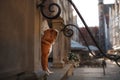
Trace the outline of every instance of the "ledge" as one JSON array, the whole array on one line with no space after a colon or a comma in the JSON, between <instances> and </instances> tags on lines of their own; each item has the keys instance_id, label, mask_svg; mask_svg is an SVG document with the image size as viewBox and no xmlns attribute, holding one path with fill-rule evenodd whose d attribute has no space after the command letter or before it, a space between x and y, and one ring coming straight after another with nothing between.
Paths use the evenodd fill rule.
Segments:
<instances>
[{"instance_id":1,"label":"ledge","mask_svg":"<svg viewBox=\"0 0 120 80\"><path fill-rule=\"evenodd\" d=\"M74 68L72 64L66 64L64 68L51 68L51 69L54 73L49 75L47 78L47 80L65 80L67 77L72 75L73 74L73 70Z\"/></svg>"},{"instance_id":2,"label":"ledge","mask_svg":"<svg viewBox=\"0 0 120 80\"><path fill-rule=\"evenodd\" d=\"M15 72L10 73L8 74L4 74L3 77L0 77L0 80L46 80L46 76L45 73L41 72L43 71L38 71L36 72L24 72L19 74Z\"/></svg>"}]
</instances>

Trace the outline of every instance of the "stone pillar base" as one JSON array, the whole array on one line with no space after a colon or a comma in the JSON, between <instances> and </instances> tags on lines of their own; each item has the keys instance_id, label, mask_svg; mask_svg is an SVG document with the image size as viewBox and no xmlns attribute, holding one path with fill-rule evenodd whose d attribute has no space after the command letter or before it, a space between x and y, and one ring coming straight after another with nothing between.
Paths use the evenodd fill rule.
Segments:
<instances>
[{"instance_id":1,"label":"stone pillar base","mask_svg":"<svg viewBox=\"0 0 120 80\"><path fill-rule=\"evenodd\" d=\"M63 62L59 63L53 63L52 68L63 68L65 65L65 63Z\"/></svg>"}]
</instances>

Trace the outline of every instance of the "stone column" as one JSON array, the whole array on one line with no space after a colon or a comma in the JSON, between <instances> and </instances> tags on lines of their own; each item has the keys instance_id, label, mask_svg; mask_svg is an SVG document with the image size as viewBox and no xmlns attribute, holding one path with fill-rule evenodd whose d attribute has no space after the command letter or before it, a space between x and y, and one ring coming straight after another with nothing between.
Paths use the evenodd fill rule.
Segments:
<instances>
[{"instance_id":1,"label":"stone column","mask_svg":"<svg viewBox=\"0 0 120 80\"><path fill-rule=\"evenodd\" d=\"M105 19L104 14L104 5L103 0L98 0L99 4L98 2L99 14L99 44L101 48L105 53L106 50L106 48L105 45L106 47L105 42L105 26L104 17Z\"/></svg>"},{"instance_id":2,"label":"stone column","mask_svg":"<svg viewBox=\"0 0 120 80\"><path fill-rule=\"evenodd\" d=\"M64 45L62 44L66 44L64 42L64 38L62 33L59 33L59 35L53 47L53 66L52 67L56 68L60 68L64 67L64 60L63 62L64 55L63 57L64 51ZM54 20L53 19L52 24L53 28L58 30L59 32L61 30L63 23L63 19L62 18L58 18Z\"/></svg>"}]
</instances>

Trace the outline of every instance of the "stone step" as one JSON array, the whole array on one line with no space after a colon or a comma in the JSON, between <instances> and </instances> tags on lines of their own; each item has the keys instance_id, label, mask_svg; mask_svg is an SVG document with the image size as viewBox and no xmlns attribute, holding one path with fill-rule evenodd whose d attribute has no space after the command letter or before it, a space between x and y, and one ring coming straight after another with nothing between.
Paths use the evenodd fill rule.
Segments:
<instances>
[{"instance_id":1,"label":"stone step","mask_svg":"<svg viewBox=\"0 0 120 80\"><path fill-rule=\"evenodd\" d=\"M73 74L73 72L74 68L72 64L67 64L62 68L54 68L51 70L55 72L54 73L49 75L47 78L47 80L66 80L68 76L74 75Z\"/></svg>"},{"instance_id":2,"label":"stone step","mask_svg":"<svg viewBox=\"0 0 120 80\"><path fill-rule=\"evenodd\" d=\"M36 72L26 72L18 74L10 75L9 73L9 76L6 76L0 77L0 80L45 80L46 78L45 72L44 74L42 71L38 71Z\"/></svg>"},{"instance_id":3,"label":"stone step","mask_svg":"<svg viewBox=\"0 0 120 80\"><path fill-rule=\"evenodd\" d=\"M62 68L51 68L52 71L54 71L54 73L48 76L46 76L46 75L43 71L31 72L27 72L19 74L15 74L11 76L5 77L5 75L2 79L1 77L0 80L66 80L69 75L70 77L73 73L73 70L74 68L72 64L67 64Z\"/></svg>"}]
</instances>

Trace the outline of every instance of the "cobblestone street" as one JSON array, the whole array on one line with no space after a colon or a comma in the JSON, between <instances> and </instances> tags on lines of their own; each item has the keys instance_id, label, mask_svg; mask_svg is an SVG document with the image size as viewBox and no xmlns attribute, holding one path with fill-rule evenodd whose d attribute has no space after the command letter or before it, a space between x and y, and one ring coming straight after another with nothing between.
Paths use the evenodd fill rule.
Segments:
<instances>
[{"instance_id":1,"label":"cobblestone street","mask_svg":"<svg viewBox=\"0 0 120 80\"><path fill-rule=\"evenodd\" d=\"M74 71L74 72L73 76L69 77L68 80L120 80L120 69L117 65L112 63L113 62L107 62L107 68L105 69L106 73L106 75L103 74L103 69L101 68L87 68L89 67L81 68L76 68Z\"/></svg>"}]
</instances>

